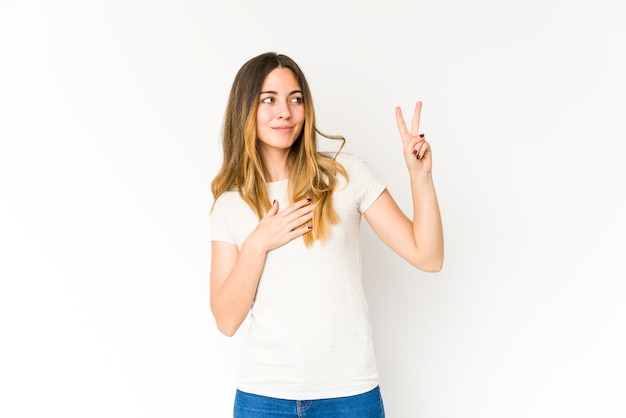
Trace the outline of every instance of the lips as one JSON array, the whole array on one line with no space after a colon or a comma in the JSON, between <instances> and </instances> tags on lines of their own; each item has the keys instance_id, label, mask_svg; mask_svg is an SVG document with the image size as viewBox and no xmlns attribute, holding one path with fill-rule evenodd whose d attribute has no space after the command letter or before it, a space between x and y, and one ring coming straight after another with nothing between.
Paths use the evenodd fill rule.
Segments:
<instances>
[{"instance_id":1,"label":"lips","mask_svg":"<svg viewBox=\"0 0 626 418\"><path fill-rule=\"evenodd\" d=\"M272 129L282 131L287 131L292 129L294 127L290 126L275 126L277 127L272 127Z\"/></svg>"}]
</instances>

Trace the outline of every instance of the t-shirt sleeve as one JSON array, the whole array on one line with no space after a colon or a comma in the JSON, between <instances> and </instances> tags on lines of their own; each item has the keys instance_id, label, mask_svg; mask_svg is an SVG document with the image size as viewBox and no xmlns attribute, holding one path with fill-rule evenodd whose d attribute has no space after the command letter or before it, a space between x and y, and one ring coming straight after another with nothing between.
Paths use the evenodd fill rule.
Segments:
<instances>
[{"instance_id":1,"label":"t-shirt sleeve","mask_svg":"<svg viewBox=\"0 0 626 418\"><path fill-rule=\"evenodd\" d=\"M347 155L346 168L348 170L349 182L354 191L355 202L360 213L364 213L375 201L386 188L386 184L378 177L365 161L354 155Z\"/></svg>"},{"instance_id":2,"label":"t-shirt sleeve","mask_svg":"<svg viewBox=\"0 0 626 418\"><path fill-rule=\"evenodd\" d=\"M228 199L225 199L223 195L216 201L210 216L210 231L211 241L217 241L237 244L234 230L230 226L228 214L233 212L228 209Z\"/></svg>"}]
</instances>

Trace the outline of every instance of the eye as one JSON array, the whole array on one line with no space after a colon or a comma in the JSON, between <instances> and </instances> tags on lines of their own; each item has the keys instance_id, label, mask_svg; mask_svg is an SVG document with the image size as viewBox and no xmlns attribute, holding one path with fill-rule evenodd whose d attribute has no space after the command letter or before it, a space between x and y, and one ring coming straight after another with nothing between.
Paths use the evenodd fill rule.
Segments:
<instances>
[{"instance_id":1,"label":"eye","mask_svg":"<svg viewBox=\"0 0 626 418\"><path fill-rule=\"evenodd\" d=\"M261 103L263 103L270 104L274 102L274 101L273 97L266 97L261 99Z\"/></svg>"},{"instance_id":2,"label":"eye","mask_svg":"<svg viewBox=\"0 0 626 418\"><path fill-rule=\"evenodd\" d=\"M290 99L291 103L302 104L303 102L303 97L297 96L293 97Z\"/></svg>"}]
</instances>

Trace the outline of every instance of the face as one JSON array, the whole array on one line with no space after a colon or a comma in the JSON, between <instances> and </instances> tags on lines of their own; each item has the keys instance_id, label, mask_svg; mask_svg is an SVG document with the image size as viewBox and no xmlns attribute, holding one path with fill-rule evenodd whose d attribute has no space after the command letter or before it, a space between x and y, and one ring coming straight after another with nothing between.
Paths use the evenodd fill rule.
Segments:
<instances>
[{"instance_id":1,"label":"face","mask_svg":"<svg viewBox=\"0 0 626 418\"><path fill-rule=\"evenodd\" d=\"M287 68L275 68L265 78L259 98L256 122L256 131L260 155L278 152L285 153L289 150L302 131L305 119L305 110L301 88L293 72Z\"/></svg>"}]
</instances>

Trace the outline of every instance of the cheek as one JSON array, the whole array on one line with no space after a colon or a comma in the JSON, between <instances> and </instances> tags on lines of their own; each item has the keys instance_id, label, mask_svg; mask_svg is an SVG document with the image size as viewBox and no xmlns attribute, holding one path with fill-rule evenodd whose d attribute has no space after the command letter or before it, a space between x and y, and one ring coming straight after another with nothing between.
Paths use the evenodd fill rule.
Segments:
<instances>
[{"instance_id":1,"label":"cheek","mask_svg":"<svg viewBox=\"0 0 626 418\"><path fill-rule=\"evenodd\" d=\"M268 121L267 113L266 111L258 110L256 116L257 126L264 123Z\"/></svg>"},{"instance_id":2,"label":"cheek","mask_svg":"<svg viewBox=\"0 0 626 418\"><path fill-rule=\"evenodd\" d=\"M298 137L302 134L304 126L304 119L299 123L299 127L297 131L295 136Z\"/></svg>"},{"instance_id":3,"label":"cheek","mask_svg":"<svg viewBox=\"0 0 626 418\"><path fill-rule=\"evenodd\" d=\"M295 115L297 115L296 118L301 122L299 123L304 123L305 119L305 111L304 107L299 107L301 108L297 108Z\"/></svg>"}]
</instances>

